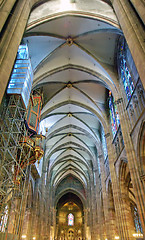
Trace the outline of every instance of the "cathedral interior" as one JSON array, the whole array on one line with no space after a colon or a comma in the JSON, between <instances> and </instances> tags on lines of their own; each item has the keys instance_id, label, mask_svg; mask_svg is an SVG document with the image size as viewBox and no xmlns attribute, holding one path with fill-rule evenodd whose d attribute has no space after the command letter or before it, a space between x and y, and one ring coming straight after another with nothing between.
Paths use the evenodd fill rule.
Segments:
<instances>
[{"instance_id":1,"label":"cathedral interior","mask_svg":"<svg viewBox=\"0 0 145 240\"><path fill-rule=\"evenodd\" d=\"M138 240L145 239L145 30L145 0L0 0L0 28L1 32L0 49L0 206L0 240Z\"/></svg>"}]
</instances>

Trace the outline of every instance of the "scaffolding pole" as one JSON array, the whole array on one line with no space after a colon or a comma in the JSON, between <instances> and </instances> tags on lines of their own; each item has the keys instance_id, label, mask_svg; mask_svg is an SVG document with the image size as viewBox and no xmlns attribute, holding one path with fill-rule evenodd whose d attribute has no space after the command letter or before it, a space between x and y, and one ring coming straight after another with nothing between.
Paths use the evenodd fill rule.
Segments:
<instances>
[{"instance_id":1,"label":"scaffolding pole","mask_svg":"<svg viewBox=\"0 0 145 240\"><path fill-rule=\"evenodd\" d=\"M2 109L0 113L0 218L2 219L3 216L5 216L6 209L8 208L9 216L6 223L0 223L0 232L5 232L5 239L7 239L8 234L14 234L14 239L16 239L15 236L19 235L19 229L21 218L21 212L23 208L23 200L24 194L26 187L26 178L28 169L28 165L23 169L23 163L25 159L29 160L31 148L25 147L25 139L27 135L27 130L24 122L25 118L26 110L23 106L21 96L17 95L10 95L8 103L6 106L2 105Z\"/></svg>"}]
</instances>

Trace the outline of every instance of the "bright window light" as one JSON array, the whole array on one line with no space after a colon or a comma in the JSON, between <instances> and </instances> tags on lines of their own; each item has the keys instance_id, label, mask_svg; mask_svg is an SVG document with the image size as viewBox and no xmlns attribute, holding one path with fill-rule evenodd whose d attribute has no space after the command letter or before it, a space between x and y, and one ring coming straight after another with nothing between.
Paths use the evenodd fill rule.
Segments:
<instances>
[{"instance_id":1,"label":"bright window light","mask_svg":"<svg viewBox=\"0 0 145 240\"><path fill-rule=\"evenodd\" d=\"M26 239L26 235L22 235L22 239Z\"/></svg>"},{"instance_id":2,"label":"bright window light","mask_svg":"<svg viewBox=\"0 0 145 240\"><path fill-rule=\"evenodd\" d=\"M64 11L69 10L73 8L75 7L73 6L75 5L71 4L75 2L71 0L60 0L60 6L61 4L60 9L62 11Z\"/></svg>"}]
</instances>

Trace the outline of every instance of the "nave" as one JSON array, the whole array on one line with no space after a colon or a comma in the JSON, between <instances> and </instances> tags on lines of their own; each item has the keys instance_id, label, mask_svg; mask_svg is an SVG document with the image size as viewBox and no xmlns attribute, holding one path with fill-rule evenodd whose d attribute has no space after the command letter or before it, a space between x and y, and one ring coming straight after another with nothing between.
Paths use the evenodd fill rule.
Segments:
<instances>
[{"instance_id":1,"label":"nave","mask_svg":"<svg viewBox=\"0 0 145 240\"><path fill-rule=\"evenodd\" d=\"M144 76L145 72L144 19L144 4L142 0L135 1L131 0L51 0L47 1L37 0L0 0L0 27L1 31L0 52L0 82L1 86L0 101L0 240L110 240L119 239L124 240L145 239L145 90Z\"/></svg>"}]
</instances>

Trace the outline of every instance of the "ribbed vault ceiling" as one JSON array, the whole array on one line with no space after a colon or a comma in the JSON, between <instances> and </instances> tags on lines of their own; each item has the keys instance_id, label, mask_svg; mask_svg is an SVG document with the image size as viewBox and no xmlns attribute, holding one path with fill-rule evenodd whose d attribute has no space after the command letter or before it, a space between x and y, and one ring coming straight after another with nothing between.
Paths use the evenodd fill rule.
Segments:
<instances>
[{"instance_id":1,"label":"ribbed vault ceiling","mask_svg":"<svg viewBox=\"0 0 145 240\"><path fill-rule=\"evenodd\" d=\"M46 143L46 156L48 163L50 181L55 191L65 178L70 175L79 180L85 190L89 189L89 184L92 172L97 169L97 156L100 145L100 135L102 130L102 126L108 126L108 104L107 100L108 96L108 89L115 88L115 83L110 73L114 73L116 57L116 50L118 38L121 33L120 29L115 26L114 22L103 19L86 16L82 14L70 14L66 13L49 19L49 13L44 20L39 17L44 10L45 3L43 5L35 9L30 18L31 22L29 24L23 41L28 44L34 74L33 89L42 88L44 100L41 116L40 130L45 135L48 128ZM101 6L105 6L105 11L110 11L111 7L106 3ZM96 1L98 2L102 4L102 1Z\"/></svg>"}]
</instances>

